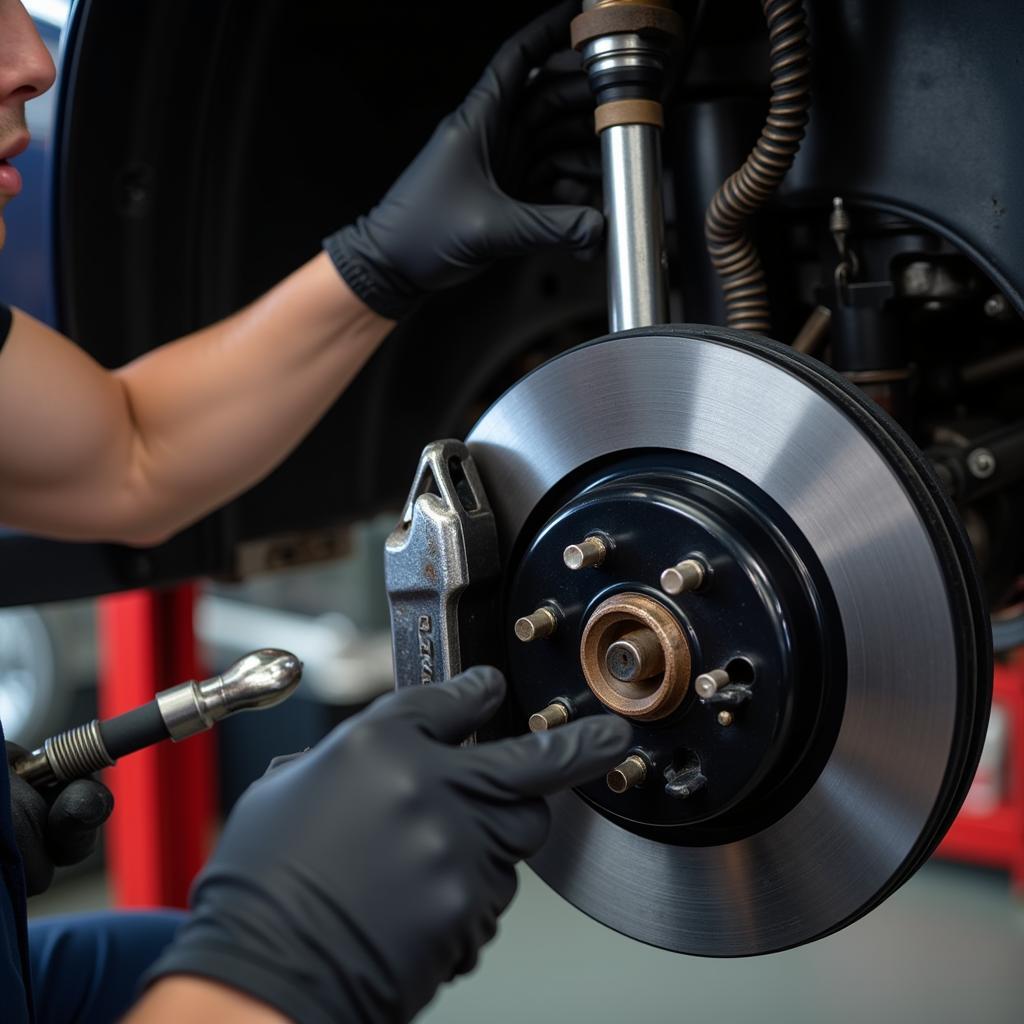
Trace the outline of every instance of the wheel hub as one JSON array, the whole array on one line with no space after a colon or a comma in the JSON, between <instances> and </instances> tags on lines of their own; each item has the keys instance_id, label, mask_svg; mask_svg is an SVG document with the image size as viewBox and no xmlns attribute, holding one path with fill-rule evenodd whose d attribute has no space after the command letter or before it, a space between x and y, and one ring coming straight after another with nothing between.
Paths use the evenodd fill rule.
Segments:
<instances>
[{"instance_id":1,"label":"wheel hub","mask_svg":"<svg viewBox=\"0 0 1024 1024\"><path fill-rule=\"evenodd\" d=\"M643 776L618 793L619 776L579 790L592 804L630 828L661 830L662 841L707 841L707 830L687 831L683 826L716 821L734 834L779 813L802 794L794 787L768 798L799 761L835 738L835 720L826 736L822 707L842 702L843 661L825 638L836 627L834 603L820 566L786 515L728 471L692 455L650 452L600 463L568 487L575 494L540 527L513 571L506 616L506 659L514 686L514 716L520 725L540 710L557 703L573 718L605 709L629 720L635 729L632 756L644 762ZM554 616L555 629L524 641L514 625L535 608ZM598 563L573 569L572 542L599 538L604 550ZM670 570L687 561L699 567L699 584L676 594ZM728 815L750 798L758 801L757 813Z\"/></svg>"}]
</instances>

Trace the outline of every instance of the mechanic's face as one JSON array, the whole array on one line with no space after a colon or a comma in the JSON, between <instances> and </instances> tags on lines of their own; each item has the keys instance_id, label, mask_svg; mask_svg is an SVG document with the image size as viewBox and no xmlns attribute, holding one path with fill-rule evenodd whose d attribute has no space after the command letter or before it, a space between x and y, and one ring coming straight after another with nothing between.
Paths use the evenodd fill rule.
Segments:
<instances>
[{"instance_id":1,"label":"mechanic's face","mask_svg":"<svg viewBox=\"0 0 1024 1024\"><path fill-rule=\"evenodd\" d=\"M21 191L21 177L9 161L26 148L29 138L25 117L25 103L50 88L55 78L55 69L48 51L38 34L30 17L19 0L0 0L0 249L4 244L6 230L3 217L5 206Z\"/></svg>"}]
</instances>

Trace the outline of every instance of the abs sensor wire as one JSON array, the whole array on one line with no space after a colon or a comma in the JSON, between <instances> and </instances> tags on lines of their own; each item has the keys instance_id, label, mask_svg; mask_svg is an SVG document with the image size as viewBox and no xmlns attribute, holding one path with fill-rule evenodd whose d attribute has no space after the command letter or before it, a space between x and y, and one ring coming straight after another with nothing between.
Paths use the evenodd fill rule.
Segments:
<instances>
[{"instance_id":1,"label":"abs sensor wire","mask_svg":"<svg viewBox=\"0 0 1024 1024\"><path fill-rule=\"evenodd\" d=\"M743 165L724 182L711 201L705 218L705 235L709 255L722 283L729 327L763 333L771 332L770 311L762 261L747 231L748 219L775 191L791 167L804 135L810 108L810 49L803 0L763 0L762 4L768 28L771 93L768 116L757 143Z\"/></svg>"}]
</instances>

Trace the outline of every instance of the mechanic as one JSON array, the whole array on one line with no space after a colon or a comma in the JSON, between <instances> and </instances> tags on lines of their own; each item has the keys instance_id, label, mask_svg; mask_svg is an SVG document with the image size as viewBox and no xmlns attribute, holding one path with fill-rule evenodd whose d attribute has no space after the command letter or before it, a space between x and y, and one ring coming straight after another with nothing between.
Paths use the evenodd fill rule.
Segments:
<instances>
[{"instance_id":1,"label":"mechanic","mask_svg":"<svg viewBox=\"0 0 1024 1024\"><path fill-rule=\"evenodd\" d=\"M55 867L86 856L113 805L109 792L96 780L81 780L47 801L11 771L0 783L0 1014L4 1022L111 1021L127 1011L143 972L146 988L130 1022L405 1021L416 1015L443 982L471 969L515 890L515 864L541 846L548 828L547 794L595 776L626 752L631 730L620 720L602 715L547 733L465 747L458 744L490 719L503 700L505 683L496 669L478 668L443 686L417 687L383 698L304 754L279 760L245 793L230 816L217 849L192 890L192 909L171 943L174 915L107 915L27 928L25 897L47 888ZM505 43L463 105L445 121L375 210L325 240L323 252L245 310L109 373L63 336L20 311L0 308L0 523L53 538L147 545L159 542L247 489L280 463L334 402L397 322L426 294L465 281L499 258L543 247L592 249L603 235L603 217L589 206L526 204L504 193L498 184L532 71L563 45L576 2L566 2ZM0 248L6 236L2 213L22 187L11 161L28 143L23 106L54 84L52 60L19 0L0 0Z\"/></svg>"}]
</instances>

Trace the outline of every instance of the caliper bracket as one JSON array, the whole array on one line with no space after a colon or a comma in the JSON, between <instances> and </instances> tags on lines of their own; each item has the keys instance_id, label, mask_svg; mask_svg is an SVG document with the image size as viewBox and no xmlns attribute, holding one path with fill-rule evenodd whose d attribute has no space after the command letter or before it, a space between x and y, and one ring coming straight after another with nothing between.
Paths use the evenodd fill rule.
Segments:
<instances>
[{"instance_id":1,"label":"caliper bracket","mask_svg":"<svg viewBox=\"0 0 1024 1024\"><path fill-rule=\"evenodd\" d=\"M447 680L476 662L481 646L488 635L489 584L500 575L500 561L494 516L478 472L467 447L459 440L434 441L424 449L401 522L387 539L385 550L385 579L390 603L396 687L427 684Z\"/></svg>"}]
</instances>

